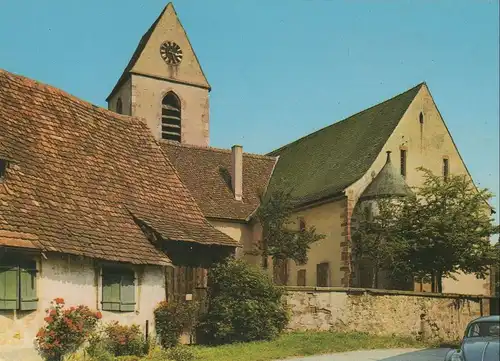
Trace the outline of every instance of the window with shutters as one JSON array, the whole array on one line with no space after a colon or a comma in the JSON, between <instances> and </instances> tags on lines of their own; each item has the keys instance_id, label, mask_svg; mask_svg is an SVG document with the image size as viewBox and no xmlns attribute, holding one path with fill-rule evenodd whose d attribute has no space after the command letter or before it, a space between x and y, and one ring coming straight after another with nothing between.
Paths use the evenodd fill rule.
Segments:
<instances>
[{"instance_id":1,"label":"window with shutters","mask_svg":"<svg viewBox=\"0 0 500 361\"><path fill-rule=\"evenodd\" d=\"M181 105L180 100L175 93L169 91L162 101L162 139L172 140L179 142L181 141Z\"/></svg>"},{"instance_id":2,"label":"window with shutters","mask_svg":"<svg viewBox=\"0 0 500 361\"><path fill-rule=\"evenodd\" d=\"M36 310L38 300L36 290L36 278L37 273L36 266L36 261L32 260L7 259L3 258L0 261L0 310Z\"/></svg>"},{"instance_id":3,"label":"window with shutters","mask_svg":"<svg viewBox=\"0 0 500 361\"><path fill-rule=\"evenodd\" d=\"M122 268L114 268L110 267L102 269L102 310L112 311L131 312L135 311L135 274L133 270Z\"/></svg>"},{"instance_id":4,"label":"window with shutters","mask_svg":"<svg viewBox=\"0 0 500 361\"><path fill-rule=\"evenodd\" d=\"M297 286L306 286L306 270L304 269L297 271Z\"/></svg>"},{"instance_id":5,"label":"window with shutters","mask_svg":"<svg viewBox=\"0 0 500 361\"><path fill-rule=\"evenodd\" d=\"M328 287L329 285L329 263L325 262L327 263L323 263L317 264L317 286L320 287Z\"/></svg>"}]
</instances>

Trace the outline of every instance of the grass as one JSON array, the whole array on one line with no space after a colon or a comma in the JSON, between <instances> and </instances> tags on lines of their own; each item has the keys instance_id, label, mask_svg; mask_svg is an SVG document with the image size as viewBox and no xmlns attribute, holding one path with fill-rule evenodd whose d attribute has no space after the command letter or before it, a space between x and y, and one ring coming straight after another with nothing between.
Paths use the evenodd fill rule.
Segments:
<instances>
[{"instance_id":1,"label":"grass","mask_svg":"<svg viewBox=\"0 0 500 361\"><path fill-rule=\"evenodd\" d=\"M284 334L274 341L264 341L240 344L236 344L213 347L197 346L192 347L198 361L263 361L276 360L297 357L358 350L400 348L425 348L431 345L419 342L412 339L393 336L376 336L360 333L311 332L296 332Z\"/></svg>"}]
</instances>

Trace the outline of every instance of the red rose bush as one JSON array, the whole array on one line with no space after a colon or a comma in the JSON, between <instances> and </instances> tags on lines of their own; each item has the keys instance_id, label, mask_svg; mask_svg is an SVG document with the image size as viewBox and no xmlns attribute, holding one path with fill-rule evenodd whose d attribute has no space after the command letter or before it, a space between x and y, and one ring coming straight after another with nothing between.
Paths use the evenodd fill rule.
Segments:
<instances>
[{"instance_id":1,"label":"red rose bush","mask_svg":"<svg viewBox=\"0 0 500 361\"><path fill-rule=\"evenodd\" d=\"M61 360L62 356L74 351L80 347L85 341L87 336L91 334L95 329L98 322L102 317L102 313L91 311L87 306L81 305L64 309L65 301L61 298L56 298L51 303L51 307L46 311L47 315L44 319L46 323L38 332L36 336L36 344L41 355L46 359L52 361L57 361Z\"/></svg>"}]
</instances>

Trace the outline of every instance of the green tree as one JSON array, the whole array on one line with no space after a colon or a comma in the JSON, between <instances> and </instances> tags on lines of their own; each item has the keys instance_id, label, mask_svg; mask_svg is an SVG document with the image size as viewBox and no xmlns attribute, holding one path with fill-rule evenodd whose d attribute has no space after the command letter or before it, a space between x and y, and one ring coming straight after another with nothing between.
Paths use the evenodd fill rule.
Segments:
<instances>
[{"instance_id":1,"label":"green tree","mask_svg":"<svg viewBox=\"0 0 500 361\"><path fill-rule=\"evenodd\" d=\"M454 278L454 274L460 271L469 274L474 273L477 277L485 279L490 267L497 262L497 253L490 242L491 236L499 232L499 226L494 224L490 209L487 203L493 195L487 189L477 189L466 175L450 175L447 179L433 174L429 170L422 168L417 169L423 173L424 178L423 185L417 189L414 197L407 197L403 199L397 214L398 218L393 232L407 243L407 250L403 259L412 269L413 275L425 279L430 279L432 283L434 292L442 292L442 278L447 277Z\"/></svg>"},{"instance_id":2,"label":"green tree","mask_svg":"<svg viewBox=\"0 0 500 361\"><path fill-rule=\"evenodd\" d=\"M292 260L299 264L303 264L307 263L308 257L308 251L312 243L324 238L326 236L316 233L315 227L313 226L300 230L295 227L291 226L293 224L292 215L294 211L294 206L290 193L282 191L278 191L265 198L261 196L261 205L257 212L257 217L263 229L261 250L263 258L263 266L267 269L267 259L270 255L275 263L279 263L288 260Z\"/></svg>"},{"instance_id":3,"label":"green tree","mask_svg":"<svg viewBox=\"0 0 500 361\"><path fill-rule=\"evenodd\" d=\"M407 249L407 243L398 236L397 229L399 205L395 200L389 199L381 199L376 204L371 204L364 208L357 217L357 225L352 235L353 251L357 263L372 268L372 273L371 288L379 288L379 273L381 270L390 271L391 279L395 280L400 278L400 275L408 274L408 268L404 260Z\"/></svg>"}]
</instances>

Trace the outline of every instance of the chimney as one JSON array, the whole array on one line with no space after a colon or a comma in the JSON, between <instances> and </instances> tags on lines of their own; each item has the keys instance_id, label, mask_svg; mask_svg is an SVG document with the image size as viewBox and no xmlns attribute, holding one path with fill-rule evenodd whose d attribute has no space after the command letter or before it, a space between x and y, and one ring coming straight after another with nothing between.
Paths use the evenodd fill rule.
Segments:
<instances>
[{"instance_id":1,"label":"chimney","mask_svg":"<svg viewBox=\"0 0 500 361\"><path fill-rule=\"evenodd\" d=\"M243 149L241 145L233 145L231 149L232 149L231 177L232 187L233 192L236 200L241 201L243 192L242 187L243 179Z\"/></svg>"}]
</instances>

